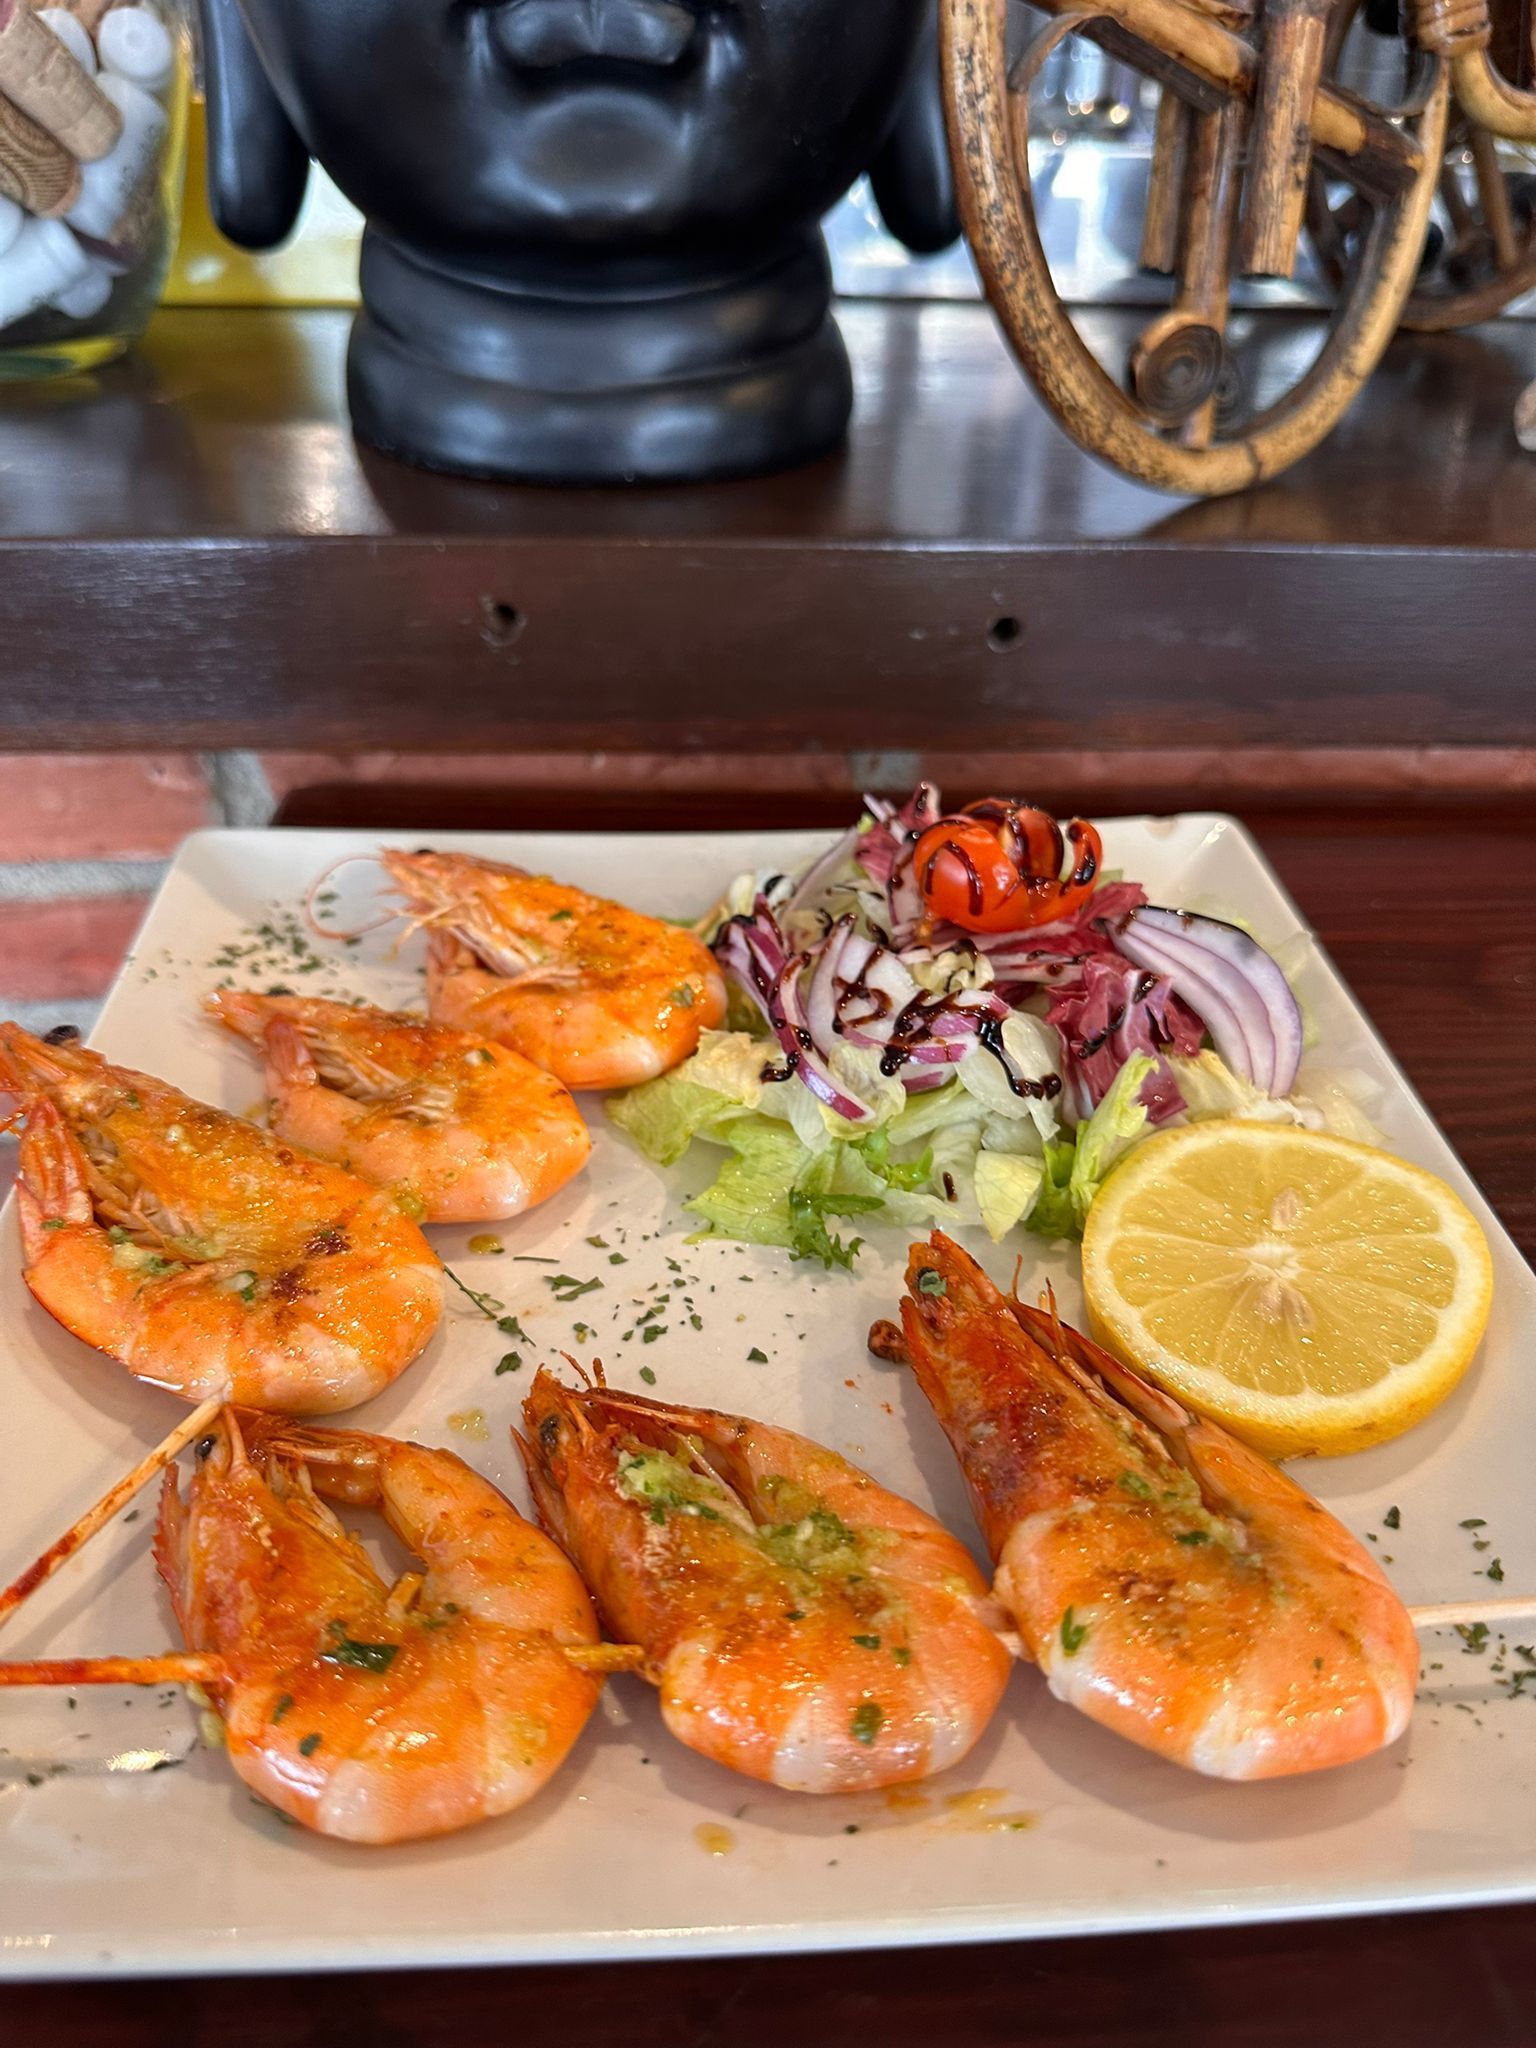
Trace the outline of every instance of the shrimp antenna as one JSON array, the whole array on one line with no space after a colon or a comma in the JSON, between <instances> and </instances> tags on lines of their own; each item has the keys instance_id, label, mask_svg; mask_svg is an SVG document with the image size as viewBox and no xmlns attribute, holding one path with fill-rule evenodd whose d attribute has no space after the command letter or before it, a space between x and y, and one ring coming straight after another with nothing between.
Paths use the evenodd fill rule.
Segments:
<instances>
[{"instance_id":1,"label":"shrimp antenna","mask_svg":"<svg viewBox=\"0 0 1536 2048\"><path fill-rule=\"evenodd\" d=\"M557 1353L577 1376L584 1390L588 1391L603 1384L601 1361L595 1361L596 1379L583 1362L567 1351L562 1350Z\"/></svg>"},{"instance_id":2,"label":"shrimp antenna","mask_svg":"<svg viewBox=\"0 0 1536 2048\"><path fill-rule=\"evenodd\" d=\"M112 1519L143 1486L216 1421L225 1403L222 1393L203 1402L34 1561L0 1595L0 1629L4 1626L25 1601Z\"/></svg>"},{"instance_id":3,"label":"shrimp antenna","mask_svg":"<svg viewBox=\"0 0 1536 2048\"><path fill-rule=\"evenodd\" d=\"M387 909L373 921L351 930L332 924L322 923L315 914L314 905L317 892L347 865L361 862L379 865L379 857L375 854L348 853L332 862L312 881L303 898L302 913L305 924L313 935L326 940L344 940L360 937L384 927L403 915L399 910Z\"/></svg>"}]
</instances>

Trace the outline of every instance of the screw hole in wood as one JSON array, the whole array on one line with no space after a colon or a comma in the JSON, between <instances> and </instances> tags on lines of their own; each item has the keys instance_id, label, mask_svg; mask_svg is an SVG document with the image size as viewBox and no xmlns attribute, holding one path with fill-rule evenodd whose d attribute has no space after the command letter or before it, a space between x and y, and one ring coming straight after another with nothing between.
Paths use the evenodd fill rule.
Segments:
<instances>
[{"instance_id":1,"label":"screw hole in wood","mask_svg":"<svg viewBox=\"0 0 1536 2048\"><path fill-rule=\"evenodd\" d=\"M515 605L483 595L480 601L481 621L481 636L487 645L499 649L511 646L520 638L526 627L527 617Z\"/></svg>"}]
</instances>

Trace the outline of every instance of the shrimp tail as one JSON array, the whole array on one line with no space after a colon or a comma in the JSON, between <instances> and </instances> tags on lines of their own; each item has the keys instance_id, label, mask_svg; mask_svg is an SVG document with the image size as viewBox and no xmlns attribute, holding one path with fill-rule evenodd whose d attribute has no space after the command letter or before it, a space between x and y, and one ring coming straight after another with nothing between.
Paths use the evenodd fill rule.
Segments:
<instances>
[{"instance_id":1,"label":"shrimp tail","mask_svg":"<svg viewBox=\"0 0 1536 2048\"><path fill-rule=\"evenodd\" d=\"M55 1103L42 1096L29 1099L25 1107L26 1120L18 1151L17 1205L26 1262L30 1267L42 1258L60 1224L88 1225L94 1220L88 1160Z\"/></svg>"},{"instance_id":2,"label":"shrimp tail","mask_svg":"<svg viewBox=\"0 0 1536 2048\"><path fill-rule=\"evenodd\" d=\"M290 1005L282 1009L274 999L246 991L218 990L203 998L204 1013L262 1053L269 1083L278 1093L319 1084L319 1071Z\"/></svg>"},{"instance_id":3,"label":"shrimp tail","mask_svg":"<svg viewBox=\"0 0 1536 2048\"><path fill-rule=\"evenodd\" d=\"M271 1012L269 999L253 992L221 989L210 992L202 1000L204 1014L237 1036L258 1047L262 1044Z\"/></svg>"},{"instance_id":4,"label":"shrimp tail","mask_svg":"<svg viewBox=\"0 0 1536 2048\"><path fill-rule=\"evenodd\" d=\"M262 1042L269 1085L280 1093L319 1085L319 1071L301 1032L289 1018L273 1018L267 1025Z\"/></svg>"}]
</instances>

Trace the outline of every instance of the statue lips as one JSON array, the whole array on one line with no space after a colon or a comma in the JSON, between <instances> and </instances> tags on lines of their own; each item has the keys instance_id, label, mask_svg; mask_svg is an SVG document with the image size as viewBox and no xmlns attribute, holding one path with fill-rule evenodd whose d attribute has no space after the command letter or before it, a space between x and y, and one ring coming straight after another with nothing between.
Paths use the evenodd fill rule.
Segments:
<instances>
[{"instance_id":1,"label":"statue lips","mask_svg":"<svg viewBox=\"0 0 1536 2048\"><path fill-rule=\"evenodd\" d=\"M506 56L522 68L548 69L585 59L604 59L668 68L683 56L700 24L694 9L671 0L512 0L494 10L490 24L492 36Z\"/></svg>"}]
</instances>

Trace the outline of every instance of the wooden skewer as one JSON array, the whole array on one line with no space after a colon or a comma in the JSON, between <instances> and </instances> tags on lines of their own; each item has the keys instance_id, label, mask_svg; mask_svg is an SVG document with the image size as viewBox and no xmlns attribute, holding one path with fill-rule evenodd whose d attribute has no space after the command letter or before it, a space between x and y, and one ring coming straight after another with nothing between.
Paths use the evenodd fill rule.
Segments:
<instances>
[{"instance_id":1,"label":"wooden skewer","mask_svg":"<svg viewBox=\"0 0 1536 2048\"><path fill-rule=\"evenodd\" d=\"M228 1675L227 1660L215 1654L172 1652L149 1656L32 1660L0 1665L0 1688L39 1686L205 1684L216 1682ZM595 1673L638 1669L647 1655L639 1645L602 1643L566 1646L565 1655L576 1668Z\"/></svg>"},{"instance_id":2,"label":"wooden skewer","mask_svg":"<svg viewBox=\"0 0 1536 2048\"><path fill-rule=\"evenodd\" d=\"M85 1545L152 1478L213 1423L225 1403L223 1394L210 1397L189 1415L158 1446L149 1453L0 1594L0 1630L31 1594Z\"/></svg>"},{"instance_id":3,"label":"wooden skewer","mask_svg":"<svg viewBox=\"0 0 1536 2048\"><path fill-rule=\"evenodd\" d=\"M601 1643L588 1646L565 1646L565 1656L579 1670L595 1673L638 1670L645 1664L647 1654L641 1646L632 1644Z\"/></svg>"},{"instance_id":4,"label":"wooden skewer","mask_svg":"<svg viewBox=\"0 0 1536 2048\"><path fill-rule=\"evenodd\" d=\"M1415 1606L1408 1610L1417 1630L1471 1626L1481 1622L1493 1625L1522 1618L1536 1620L1536 1597L1511 1597L1491 1600L1472 1600Z\"/></svg>"},{"instance_id":5,"label":"wooden skewer","mask_svg":"<svg viewBox=\"0 0 1536 2048\"><path fill-rule=\"evenodd\" d=\"M140 1657L109 1657L26 1661L12 1664L0 1664L0 1689L21 1686L73 1686L97 1684L155 1685L217 1682L226 1675L226 1661L215 1655L182 1652Z\"/></svg>"}]
</instances>

